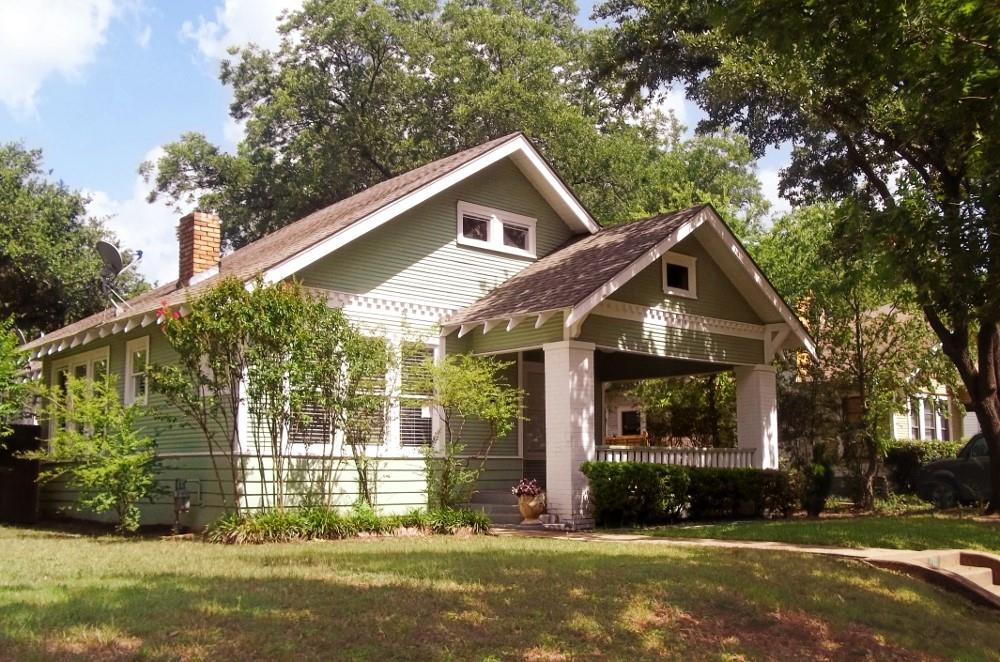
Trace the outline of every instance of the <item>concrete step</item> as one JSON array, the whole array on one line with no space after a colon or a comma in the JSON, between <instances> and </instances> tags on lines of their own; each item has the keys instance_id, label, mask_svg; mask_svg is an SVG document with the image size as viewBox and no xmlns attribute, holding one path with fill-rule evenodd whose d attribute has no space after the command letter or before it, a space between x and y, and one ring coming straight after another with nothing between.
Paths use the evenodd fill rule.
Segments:
<instances>
[{"instance_id":1,"label":"concrete step","mask_svg":"<svg viewBox=\"0 0 1000 662\"><path fill-rule=\"evenodd\" d=\"M497 514L489 515L494 525L519 525L523 519L519 513L517 514Z\"/></svg>"},{"instance_id":2,"label":"concrete step","mask_svg":"<svg viewBox=\"0 0 1000 662\"><path fill-rule=\"evenodd\" d=\"M470 504L495 504L512 505L516 506L518 502L518 498L508 491L502 490L482 490L474 493L470 499Z\"/></svg>"},{"instance_id":3,"label":"concrete step","mask_svg":"<svg viewBox=\"0 0 1000 662\"><path fill-rule=\"evenodd\" d=\"M978 585L987 589L994 589L993 578L993 572L988 568L969 566L958 566L960 567L949 569L953 572Z\"/></svg>"},{"instance_id":4,"label":"concrete step","mask_svg":"<svg viewBox=\"0 0 1000 662\"><path fill-rule=\"evenodd\" d=\"M935 569L953 569L961 566L961 556L958 550L951 551L935 552L927 557L927 563L930 568Z\"/></svg>"},{"instance_id":5,"label":"concrete step","mask_svg":"<svg viewBox=\"0 0 1000 662\"><path fill-rule=\"evenodd\" d=\"M479 511L488 515L501 514L519 514L520 512L518 506L514 505L483 503L471 503L467 505L470 509Z\"/></svg>"}]
</instances>

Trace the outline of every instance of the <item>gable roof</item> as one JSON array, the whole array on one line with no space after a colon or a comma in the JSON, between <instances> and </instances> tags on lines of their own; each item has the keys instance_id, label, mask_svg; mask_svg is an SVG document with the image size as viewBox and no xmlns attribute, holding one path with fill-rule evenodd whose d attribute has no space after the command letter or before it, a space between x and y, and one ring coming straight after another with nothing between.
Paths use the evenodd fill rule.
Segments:
<instances>
[{"instance_id":1,"label":"gable roof","mask_svg":"<svg viewBox=\"0 0 1000 662\"><path fill-rule=\"evenodd\" d=\"M526 268L470 306L456 313L446 324L446 332L462 327L460 335L481 322L487 328L501 320L513 320L537 314L541 323L544 315L558 310L565 311L564 326L569 330L582 323L594 308L643 270L700 227L708 226L725 245L725 251L718 251L712 259L729 262L730 271L737 274L734 283L781 319L784 331L765 325L765 346L767 350L784 342L786 333L798 339L811 354L815 352L814 342L805 327L769 281L711 205L701 205L695 207L603 229L592 235L574 239Z\"/></svg>"},{"instance_id":2,"label":"gable roof","mask_svg":"<svg viewBox=\"0 0 1000 662\"><path fill-rule=\"evenodd\" d=\"M681 211L605 228L593 235L573 238L561 247L530 265L448 320L448 326L454 326L474 322L528 315L573 307L598 290L623 270L668 237L682 225L699 214L705 206L699 206Z\"/></svg>"},{"instance_id":3,"label":"gable roof","mask_svg":"<svg viewBox=\"0 0 1000 662\"><path fill-rule=\"evenodd\" d=\"M306 216L221 258L216 272L184 288L176 281L165 284L128 301L128 308L120 312L111 307L23 345L35 357L86 344L94 339L148 325L156 321L155 311L162 305L181 306L191 297L231 275L247 282L260 274L269 282L282 280L442 191L504 158L510 157L567 224L577 232L595 233L600 227L575 196L524 135L518 132L493 140L425 165L375 185L359 193Z\"/></svg>"}]
</instances>

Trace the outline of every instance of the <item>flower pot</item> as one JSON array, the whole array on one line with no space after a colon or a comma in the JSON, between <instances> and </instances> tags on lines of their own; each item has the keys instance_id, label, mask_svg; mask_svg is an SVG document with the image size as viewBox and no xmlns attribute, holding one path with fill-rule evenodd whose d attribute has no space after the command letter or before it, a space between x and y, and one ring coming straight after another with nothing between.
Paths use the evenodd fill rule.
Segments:
<instances>
[{"instance_id":1,"label":"flower pot","mask_svg":"<svg viewBox=\"0 0 1000 662\"><path fill-rule=\"evenodd\" d=\"M538 517L545 512L546 505L545 494L541 493L534 496L518 496L518 503L519 510L523 518L521 525L540 524Z\"/></svg>"}]
</instances>

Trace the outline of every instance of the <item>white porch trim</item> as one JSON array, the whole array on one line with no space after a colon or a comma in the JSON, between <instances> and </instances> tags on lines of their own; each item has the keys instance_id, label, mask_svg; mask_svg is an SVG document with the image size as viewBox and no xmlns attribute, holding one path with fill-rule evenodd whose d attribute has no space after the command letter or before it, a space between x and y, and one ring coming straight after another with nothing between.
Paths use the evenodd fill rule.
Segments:
<instances>
[{"instance_id":1,"label":"white porch trim","mask_svg":"<svg viewBox=\"0 0 1000 662\"><path fill-rule=\"evenodd\" d=\"M578 232L596 233L600 227L524 136L518 135L425 185L355 222L322 241L267 270L263 278L265 282L281 281L438 194L505 158L510 157L568 225Z\"/></svg>"}]
</instances>

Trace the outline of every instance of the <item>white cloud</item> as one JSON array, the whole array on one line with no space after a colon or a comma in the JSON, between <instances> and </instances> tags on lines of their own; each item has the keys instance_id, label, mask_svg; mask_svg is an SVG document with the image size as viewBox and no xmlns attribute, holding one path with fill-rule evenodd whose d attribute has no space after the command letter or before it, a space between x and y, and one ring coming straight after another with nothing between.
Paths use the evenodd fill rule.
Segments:
<instances>
[{"instance_id":1,"label":"white cloud","mask_svg":"<svg viewBox=\"0 0 1000 662\"><path fill-rule=\"evenodd\" d=\"M237 120L231 117L227 117L223 124L222 130L223 136L228 145L235 147L244 139L246 132L246 121Z\"/></svg>"},{"instance_id":2,"label":"white cloud","mask_svg":"<svg viewBox=\"0 0 1000 662\"><path fill-rule=\"evenodd\" d=\"M176 234L176 225L182 213L175 211L162 202L150 204L145 199L150 187L141 176L136 176L131 197L118 201L102 191L86 191L91 198L88 211L92 216L109 217L105 221L106 226L114 232L122 248L143 251L143 257L138 270L151 282L164 283L176 280L178 265L178 248ZM146 154L144 160L157 160L164 152L158 146Z\"/></svg>"},{"instance_id":3,"label":"white cloud","mask_svg":"<svg viewBox=\"0 0 1000 662\"><path fill-rule=\"evenodd\" d=\"M771 214L775 216L781 215L790 211L791 207L789 202L779 196L779 182L780 178L779 169L773 168L763 168L759 171L758 175L762 185L762 191L765 196L772 204L771 210Z\"/></svg>"},{"instance_id":4,"label":"white cloud","mask_svg":"<svg viewBox=\"0 0 1000 662\"><path fill-rule=\"evenodd\" d=\"M150 43L152 34L152 28L150 25L146 25L143 29L138 32L136 36L136 42L139 46L139 47L144 49L148 47Z\"/></svg>"},{"instance_id":5,"label":"white cloud","mask_svg":"<svg viewBox=\"0 0 1000 662\"><path fill-rule=\"evenodd\" d=\"M44 81L52 75L59 75L71 79L79 77L86 66L92 62L99 48L104 44L108 27L117 10L114 0L45 0L11 1L0 2L0 101L13 112L19 114L30 114L34 111L37 95Z\"/></svg>"},{"instance_id":6,"label":"white cloud","mask_svg":"<svg viewBox=\"0 0 1000 662\"><path fill-rule=\"evenodd\" d=\"M226 51L231 46L242 46L250 42L271 50L280 44L280 37L277 32L277 17L283 10L300 8L303 0L224 0L223 6L215 9L213 20L208 20L203 16L198 16L197 21L185 21L182 26L181 33L183 37L195 41L200 52L208 58L221 59L227 55Z\"/></svg>"},{"instance_id":7,"label":"white cloud","mask_svg":"<svg viewBox=\"0 0 1000 662\"><path fill-rule=\"evenodd\" d=\"M683 125L687 126L687 117L686 100L683 88L679 85L674 85L664 94L658 95L655 105L660 110L666 114L670 114L672 112L677 121Z\"/></svg>"}]
</instances>

